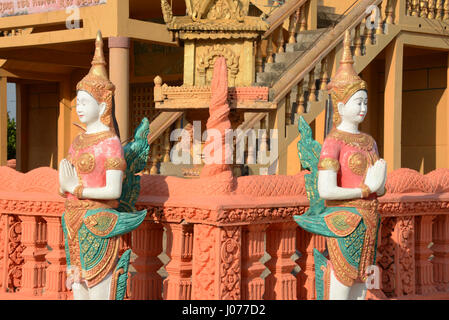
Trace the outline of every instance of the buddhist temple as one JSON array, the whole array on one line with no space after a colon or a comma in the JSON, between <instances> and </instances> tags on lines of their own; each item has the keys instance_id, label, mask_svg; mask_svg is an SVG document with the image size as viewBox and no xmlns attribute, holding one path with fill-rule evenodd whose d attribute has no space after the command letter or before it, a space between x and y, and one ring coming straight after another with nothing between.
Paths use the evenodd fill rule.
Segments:
<instances>
[{"instance_id":1,"label":"buddhist temple","mask_svg":"<svg viewBox=\"0 0 449 320\"><path fill-rule=\"evenodd\" d=\"M150 151L141 181L141 193L136 208L149 210L145 222L122 241L122 249L131 248L135 254L127 299L255 299L280 300L315 299L312 248L324 248L323 237L310 235L295 224L291 217L308 209L303 170L298 155L298 122L301 115L312 128L313 138L322 144L332 123L332 108L327 85L338 69L344 49L345 34L349 32L355 71L367 84L369 108L361 129L376 140L380 156L388 163L387 193L378 200L382 219L378 246L379 286L368 291L368 299L449 299L449 0L151 0L0 0L0 248L0 299L72 299L71 293L64 287L65 262L60 219L65 201L58 194L58 163L67 156L72 139L85 130L76 113L76 85L90 70L98 29L102 33L109 77L115 86L115 111L122 144L129 142L143 117L150 121ZM226 58L229 129L246 134L239 160L235 147L229 173L201 174L206 165L200 154L207 146L203 133L210 127L213 67L218 57ZM16 86L16 155L14 168L7 167L7 84ZM176 163L172 151L181 138L172 134L177 128L188 132L188 162Z\"/></svg>"}]
</instances>

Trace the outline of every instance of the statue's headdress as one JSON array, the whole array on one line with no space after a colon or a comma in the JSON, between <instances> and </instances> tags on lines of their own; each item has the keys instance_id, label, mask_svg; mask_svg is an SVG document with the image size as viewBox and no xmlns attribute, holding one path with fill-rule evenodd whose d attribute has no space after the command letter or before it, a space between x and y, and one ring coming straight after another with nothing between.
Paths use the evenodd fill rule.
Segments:
<instances>
[{"instance_id":1,"label":"statue's headdress","mask_svg":"<svg viewBox=\"0 0 449 320\"><path fill-rule=\"evenodd\" d=\"M341 122L341 118L338 111L338 103L341 102L346 104L353 94L360 90L367 90L367 83L358 76L353 67L354 62L352 57L351 48L351 39L350 32L348 29L345 34L344 43L344 49L341 61L338 69L335 75L331 80L327 87L329 93L331 97L333 106L333 122L335 126Z\"/></svg>"},{"instance_id":2,"label":"statue's headdress","mask_svg":"<svg viewBox=\"0 0 449 320\"><path fill-rule=\"evenodd\" d=\"M77 85L77 91L82 90L87 92L95 98L98 103L106 102L106 108L100 120L104 124L109 127L112 132L115 132L113 113L113 99L115 88L114 84L109 80L106 68L106 63L103 50L103 42L101 32L98 31L95 43L95 53L92 62L92 66L89 72Z\"/></svg>"}]
</instances>

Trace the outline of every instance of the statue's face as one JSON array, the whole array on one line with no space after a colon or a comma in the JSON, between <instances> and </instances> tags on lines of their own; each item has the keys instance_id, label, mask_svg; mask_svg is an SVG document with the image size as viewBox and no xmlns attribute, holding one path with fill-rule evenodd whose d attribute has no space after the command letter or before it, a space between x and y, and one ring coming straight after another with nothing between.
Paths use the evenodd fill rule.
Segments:
<instances>
[{"instance_id":1,"label":"statue's face","mask_svg":"<svg viewBox=\"0 0 449 320\"><path fill-rule=\"evenodd\" d=\"M350 98L346 104L340 103L338 107L340 115L343 121L353 123L359 123L363 122L368 110L368 98L366 90L359 90Z\"/></svg>"},{"instance_id":2,"label":"statue's face","mask_svg":"<svg viewBox=\"0 0 449 320\"><path fill-rule=\"evenodd\" d=\"M81 122L87 124L93 123L99 120L101 115L101 107L95 99L88 93L86 91L80 90L77 94L76 107L76 111Z\"/></svg>"}]
</instances>

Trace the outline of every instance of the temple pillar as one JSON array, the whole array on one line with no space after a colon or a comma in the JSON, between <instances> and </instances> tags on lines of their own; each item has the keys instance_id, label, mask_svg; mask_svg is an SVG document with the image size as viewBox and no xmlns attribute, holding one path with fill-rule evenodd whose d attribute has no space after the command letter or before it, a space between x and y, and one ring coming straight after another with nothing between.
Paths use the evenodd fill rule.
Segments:
<instances>
[{"instance_id":1,"label":"temple pillar","mask_svg":"<svg viewBox=\"0 0 449 320\"><path fill-rule=\"evenodd\" d=\"M71 93L70 80L64 80L59 83L60 99L59 105L58 124L57 132L58 154L58 165L61 160L64 159L68 152L70 146L71 140L70 134L71 132L70 128L71 124L71 96L70 98Z\"/></svg>"},{"instance_id":2,"label":"temple pillar","mask_svg":"<svg viewBox=\"0 0 449 320\"><path fill-rule=\"evenodd\" d=\"M115 114L119 128L121 141L127 140L130 135L129 104L129 57L130 39L127 37L109 37L109 53L110 57L109 62L109 68L110 80L116 86L115 97Z\"/></svg>"},{"instance_id":3,"label":"temple pillar","mask_svg":"<svg viewBox=\"0 0 449 320\"><path fill-rule=\"evenodd\" d=\"M242 230L242 226L226 226L220 227L201 224L195 224L194 229L192 280L192 300L241 300L241 267L242 263L241 258Z\"/></svg>"},{"instance_id":4,"label":"temple pillar","mask_svg":"<svg viewBox=\"0 0 449 320\"><path fill-rule=\"evenodd\" d=\"M324 108L320 114L316 117L314 121L315 127L315 140L319 142L322 145L324 143L325 135L326 115L326 109Z\"/></svg>"},{"instance_id":5,"label":"temple pillar","mask_svg":"<svg viewBox=\"0 0 449 320\"><path fill-rule=\"evenodd\" d=\"M2 76L0 79L0 166L6 166L7 162L7 123L8 125L7 118L7 77Z\"/></svg>"},{"instance_id":6,"label":"temple pillar","mask_svg":"<svg viewBox=\"0 0 449 320\"><path fill-rule=\"evenodd\" d=\"M397 38L386 48L385 63L385 83L384 106L384 158L388 164L388 172L401 168L401 137L402 115L402 98L403 76L403 42Z\"/></svg>"},{"instance_id":7,"label":"temple pillar","mask_svg":"<svg viewBox=\"0 0 449 320\"><path fill-rule=\"evenodd\" d=\"M292 271L297 264L290 258L296 252L296 234L297 224L294 222L287 222L285 223L271 224L266 231L266 251L272 257L265 264L271 273L265 279L265 287L264 300L297 300L297 281L296 277L292 275Z\"/></svg>"},{"instance_id":8,"label":"temple pillar","mask_svg":"<svg viewBox=\"0 0 449 320\"><path fill-rule=\"evenodd\" d=\"M170 257L170 261L165 267L169 277L164 280L164 291L163 298L166 300L190 300L191 296L192 282L191 278L192 274L192 261L193 239L193 224L182 224L166 223L164 225L167 231L167 241L166 254Z\"/></svg>"}]
</instances>

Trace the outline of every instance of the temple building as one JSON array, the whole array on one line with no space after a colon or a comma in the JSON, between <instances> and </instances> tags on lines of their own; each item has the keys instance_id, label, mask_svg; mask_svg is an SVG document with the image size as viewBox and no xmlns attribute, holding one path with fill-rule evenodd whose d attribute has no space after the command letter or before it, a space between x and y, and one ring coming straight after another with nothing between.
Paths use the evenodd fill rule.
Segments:
<instances>
[{"instance_id":1,"label":"temple building","mask_svg":"<svg viewBox=\"0 0 449 320\"><path fill-rule=\"evenodd\" d=\"M67 266L61 217L67 200L60 195L58 165L67 155L73 139L85 129L76 112L76 84L90 71L97 33L101 31L104 54L110 79L115 84L115 111L122 144L128 143L143 117L149 118L149 155L135 192L137 210L148 210L140 227L122 237L118 251L133 250L126 299L229 300L288 300L317 298L314 251L327 252L325 238L306 231L293 220L308 211L315 195L308 170L302 169L298 154L299 122L308 135L301 143L311 142L309 126L316 141L322 143L332 127L333 109L327 86L335 77L341 61L352 64L350 76L360 78L368 92L368 112L359 130L374 137L381 158L387 161L386 194L378 194L379 223L375 280L368 292L368 299L449 299L449 35L449 0L21 0L0 0L0 299L72 299L72 291L66 286ZM206 128L232 131L236 139L227 145L222 139L220 147L235 145L232 166L206 163ZM17 143L15 171L7 156L7 126L8 84L14 84L16 96ZM309 153L318 158L318 144L310 144ZM370 192L369 186L361 185L362 198ZM178 152L186 152L180 163ZM354 167L364 163L356 158Z\"/></svg>"},{"instance_id":2,"label":"temple building","mask_svg":"<svg viewBox=\"0 0 449 320\"><path fill-rule=\"evenodd\" d=\"M300 114L312 125L315 139L322 143L328 129L330 110L326 84L335 72L341 55L344 30L351 29L355 69L369 85L369 111L361 129L374 137L378 144L380 155L388 161L390 171L405 167L424 173L449 166L448 92L447 88L449 43L447 33L449 14L449 1L289 0L190 1L178 0L146 1L141 0L41 1L13 1L1 0L0 5L0 142L0 164L5 165L7 160L6 141L7 83L16 83L17 119L17 170L24 172L43 166L57 167L59 162L67 153L70 142L82 129L75 111L76 100L75 84L88 72L97 29L103 34L110 77L117 87L115 104L122 142L127 141L142 117L149 117L151 124L151 152L146 173L194 177L198 176L202 166L190 164L172 165L169 153L175 142L170 140L170 133L177 128L192 130L195 121L201 121L201 130L205 130L208 114L210 82L214 58L224 56L228 64L232 128L237 129L267 129L266 139L277 128L278 146L269 147L267 139L256 147L248 142L245 151L245 161L234 167L236 175L271 174L296 174L301 170L297 153L297 121ZM260 163L258 153L262 149L273 155L269 163Z\"/></svg>"}]
</instances>

